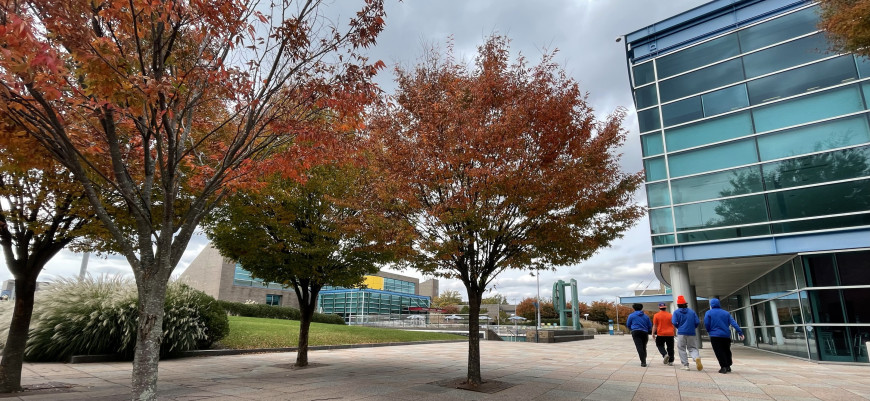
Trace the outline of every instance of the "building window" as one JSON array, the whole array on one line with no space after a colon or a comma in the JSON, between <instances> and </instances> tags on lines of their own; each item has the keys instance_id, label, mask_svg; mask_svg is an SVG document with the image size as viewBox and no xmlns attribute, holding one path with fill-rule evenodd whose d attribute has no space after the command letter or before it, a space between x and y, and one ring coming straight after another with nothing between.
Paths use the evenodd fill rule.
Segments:
<instances>
[{"instance_id":1,"label":"building window","mask_svg":"<svg viewBox=\"0 0 870 401\"><path fill-rule=\"evenodd\" d=\"M240 264L236 263L235 267L233 284L237 286L247 286L261 288L275 289L279 290L284 288L281 284L266 282L265 281L253 278L252 273L242 268Z\"/></svg>"},{"instance_id":2,"label":"building window","mask_svg":"<svg viewBox=\"0 0 870 401\"><path fill-rule=\"evenodd\" d=\"M281 305L281 301L282 295L268 294L266 296L266 304L270 306L279 306Z\"/></svg>"}]
</instances>

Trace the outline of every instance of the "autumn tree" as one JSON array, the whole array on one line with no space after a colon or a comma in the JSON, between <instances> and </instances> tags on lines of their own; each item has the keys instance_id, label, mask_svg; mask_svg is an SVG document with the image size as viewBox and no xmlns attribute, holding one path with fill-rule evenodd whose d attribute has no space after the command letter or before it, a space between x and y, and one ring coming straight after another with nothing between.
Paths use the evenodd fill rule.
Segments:
<instances>
[{"instance_id":1,"label":"autumn tree","mask_svg":"<svg viewBox=\"0 0 870 401\"><path fill-rule=\"evenodd\" d=\"M452 290L443 290L441 294L437 296L431 301L431 306L439 308L444 308L453 305L458 305L462 303L461 296L458 291Z\"/></svg>"},{"instance_id":2,"label":"autumn tree","mask_svg":"<svg viewBox=\"0 0 870 401\"><path fill-rule=\"evenodd\" d=\"M74 245L82 246L95 242L100 231L79 184L75 182L68 171L55 161L29 136L6 120L0 126L0 134L6 138L4 147L0 148L0 245L4 252L6 265L15 281L15 295L12 318L0 361L0 392L12 392L21 390L21 372L34 304L34 296L37 278L47 263L63 248ZM91 237L84 243L80 240Z\"/></svg>"},{"instance_id":3,"label":"autumn tree","mask_svg":"<svg viewBox=\"0 0 870 401\"><path fill-rule=\"evenodd\" d=\"M482 304L498 304L507 305L508 303L507 297L503 295L499 294L496 293L489 297L483 298L482 300Z\"/></svg>"},{"instance_id":4,"label":"autumn tree","mask_svg":"<svg viewBox=\"0 0 870 401\"><path fill-rule=\"evenodd\" d=\"M541 319L555 319L559 317L555 309L555 307L552 301L544 301L542 300L540 304L540 309Z\"/></svg>"},{"instance_id":5,"label":"autumn tree","mask_svg":"<svg viewBox=\"0 0 870 401\"><path fill-rule=\"evenodd\" d=\"M866 0L819 0L821 19L819 27L827 32L827 37L837 52L853 52L865 56L870 56L870 1Z\"/></svg>"},{"instance_id":6,"label":"autumn tree","mask_svg":"<svg viewBox=\"0 0 870 401\"><path fill-rule=\"evenodd\" d=\"M583 302L578 302L578 313L580 318L583 318L585 314L589 313L589 305ZM572 309L572 304L573 303L570 302L566 303L566 308L570 310Z\"/></svg>"},{"instance_id":7,"label":"autumn tree","mask_svg":"<svg viewBox=\"0 0 870 401\"><path fill-rule=\"evenodd\" d=\"M590 314L589 319L590 320L606 323L608 320L612 320L621 324L624 324L627 319L628 315L635 311L631 307L613 302L614 301L597 300L599 301L593 301L589 309Z\"/></svg>"},{"instance_id":8,"label":"autumn tree","mask_svg":"<svg viewBox=\"0 0 870 401\"><path fill-rule=\"evenodd\" d=\"M535 305L536 300L533 298L525 298L518 304L515 312L517 316L523 317L531 321L536 321L536 315L537 311Z\"/></svg>"},{"instance_id":9,"label":"autumn tree","mask_svg":"<svg viewBox=\"0 0 870 401\"><path fill-rule=\"evenodd\" d=\"M443 309L445 314L455 314L460 313L460 308L456 305L447 305L439 308Z\"/></svg>"},{"instance_id":10,"label":"autumn tree","mask_svg":"<svg viewBox=\"0 0 870 401\"><path fill-rule=\"evenodd\" d=\"M615 315L614 303L601 300L597 301L593 301L590 306L589 312L587 312L591 315L587 318L590 320L600 322L607 322L609 318L609 310L614 309L614 313Z\"/></svg>"},{"instance_id":11,"label":"autumn tree","mask_svg":"<svg viewBox=\"0 0 870 401\"><path fill-rule=\"evenodd\" d=\"M256 278L281 284L294 289L301 311L296 367L308 366L308 342L311 319L316 309L318 295L323 286L357 287L362 284L364 275L377 273L378 265L391 260L387 240L388 224L363 210L365 202L358 201L363 191L363 173L358 167L331 165L315 166L305 173L302 182L273 175L264 188L234 194L206 220L206 231L210 239L223 256L237 261Z\"/></svg>"},{"instance_id":12,"label":"autumn tree","mask_svg":"<svg viewBox=\"0 0 870 401\"><path fill-rule=\"evenodd\" d=\"M507 39L494 36L481 46L473 66L457 60L450 49L443 58L436 49L428 53L414 69L397 69L397 91L392 102L376 115L369 127L380 152L377 164L389 175L380 191L387 199L384 203L396 208L418 235L413 239L411 265L427 274L461 280L467 291L470 317L467 385L475 386L481 383L479 339L478 334L481 296L500 272L509 269L535 270L543 266L561 266L580 262L621 236L643 213L630 197L641 181L640 175L620 172L617 153L626 136L621 124L625 113L621 110L598 121L577 83L552 61L553 55L546 55L538 65L530 66L522 57L511 63Z\"/></svg>"},{"instance_id":13,"label":"autumn tree","mask_svg":"<svg viewBox=\"0 0 870 401\"><path fill-rule=\"evenodd\" d=\"M340 23L325 17L321 0L282 1L260 4L256 0L164 1L113 0L26 0L4 3L0 10L0 104L11 122L38 140L74 177L99 218L131 266L137 283L139 316L132 374L132 396L136 399L155 399L166 284L202 217L254 171L282 170L286 173L312 162L301 154L297 164L268 164L269 152L288 143L316 141L323 111L339 115L357 115L372 93L370 78L383 63L370 63L360 55L359 49L373 44L383 25L383 0L365 0L359 11ZM106 198L120 201L119 214L111 213Z\"/></svg>"}]
</instances>

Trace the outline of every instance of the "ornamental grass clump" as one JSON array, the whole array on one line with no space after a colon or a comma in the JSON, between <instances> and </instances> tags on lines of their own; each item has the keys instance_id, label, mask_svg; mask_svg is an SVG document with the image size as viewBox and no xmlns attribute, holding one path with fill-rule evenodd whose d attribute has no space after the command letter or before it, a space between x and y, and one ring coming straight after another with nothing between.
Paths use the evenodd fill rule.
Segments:
<instances>
[{"instance_id":1,"label":"ornamental grass clump","mask_svg":"<svg viewBox=\"0 0 870 401\"><path fill-rule=\"evenodd\" d=\"M64 361L75 355L120 354L132 359L138 327L137 292L132 280L116 277L89 278L82 279L60 279L52 283L47 289L37 292L30 333L25 353L25 359L31 361ZM209 347L213 343L226 335L229 330L226 314L213 298L180 282L170 282L168 286L164 306L162 354ZM5 338L11 316L11 308L4 308L0 313L0 320L3 324L0 337Z\"/></svg>"}]
</instances>

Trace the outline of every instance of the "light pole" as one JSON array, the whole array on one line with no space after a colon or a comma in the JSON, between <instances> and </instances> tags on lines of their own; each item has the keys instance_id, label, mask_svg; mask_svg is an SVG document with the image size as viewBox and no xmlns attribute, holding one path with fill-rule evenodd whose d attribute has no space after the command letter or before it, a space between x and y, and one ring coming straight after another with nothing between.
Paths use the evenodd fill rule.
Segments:
<instances>
[{"instance_id":1,"label":"light pole","mask_svg":"<svg viewBox=\"0 0 870 401\"><path fill-rule=\"evenodd\" d=\"M588 319L589 313L584 313L586 314L583 314L585 318L586 321L588 321Z\"/></svg>"},{"instance_id":2,"label":"light pole","mask_svg":"<svg viewBox=\"0 0 870 401\"><path fill-rule=\"evenodd\" d=\"M616 331L621 333L621 330L618 328L619 324L618 319L619 315L618 312L619 300L620 300L618 296L616 298L616 306L615 304L616 310Z\"/></svg>"},{"instance_id":3,"label":"light pole","mask_svg":"<svg viewBox=\"0 0 870 401\"><path fill-rule=\"evenodd\" d=\"M84 279L86 274L89 258L89 252L85 252L83 256L82 261L80 267L79 278L80 280Z\"/></svg>"},{"instance_id":4,"label":"light pole","mask_svg":"<svg viewBox=\"0 0 870 401\"><path fill-rule=\"evenodd\" d=\"M536 312L536 323L535 338L535 342L538 343L539 341L539 330L541 323L540 308L541 310L540 297L540 283L539 279L540 269L538 269L535 274L536 278L537 286Z\"/></svg>"}]
</instances>

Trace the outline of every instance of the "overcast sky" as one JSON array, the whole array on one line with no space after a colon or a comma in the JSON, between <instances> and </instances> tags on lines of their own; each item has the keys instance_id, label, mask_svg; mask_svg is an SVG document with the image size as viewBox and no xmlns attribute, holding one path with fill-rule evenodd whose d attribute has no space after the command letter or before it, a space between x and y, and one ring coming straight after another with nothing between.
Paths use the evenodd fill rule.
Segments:
<instances>
[{"instance_id":1,"label":"overcast sky","mask_svg":"<svg viewBox=\"0 0 870 401\"><path fill-rule=\"evenodd\" d=\"M642 170L640 144L628 79L623 43L614 42L616 38L702 4L706 0L552 0L540 1L518 0L407 0L400 2L387 0L386 30L379 36L377 46L370 50L370 58L383 60L389 66L378 78L378 83L388 92L393 90L393 66L398 65L410 66L420 57L424 46L443 45L451 36L457 54L471 61L478 47L491 33L507 35L511 40L512 55L521 53L532 63L536 63L544 50L558 49L556 60L589 94L590 105L603 117L621 106L631 111L625 124L630 134L623 152L622 166L628 173ZM632 294L634 289L659 288L652 269L648 222L644 218L620 240L579 265L560 267L555 272L542 272L540 279L541 297L549 297L555 280L577 279L581 301L587 302L600 299L615 300L616 296ZM493 291L506 296L513 303L536 294L536 279L528 273L512 271L495 278ZM78 273L82 256L62 250L47 266L39 280L48 280L56 276L72 276ZM133 274L122 257L96 258L92 256L88 268L90 274ZM180 274L207 243L205 236L199 235L193 238L175 273ZM465 290L460 281L441 280L441 290L456 290L465 295ZM335 0L346 16L358 1ZM646 205L645 195L640 191L635 200ZM2 268L0 279L10 278L8 271ZM420 274L412 271L398 273L423 278Z\"/></svg>"}]
</instances>

